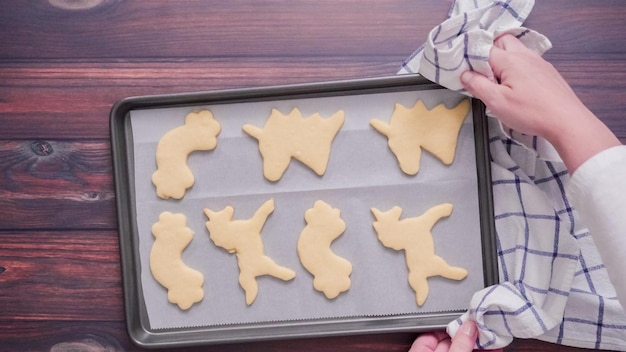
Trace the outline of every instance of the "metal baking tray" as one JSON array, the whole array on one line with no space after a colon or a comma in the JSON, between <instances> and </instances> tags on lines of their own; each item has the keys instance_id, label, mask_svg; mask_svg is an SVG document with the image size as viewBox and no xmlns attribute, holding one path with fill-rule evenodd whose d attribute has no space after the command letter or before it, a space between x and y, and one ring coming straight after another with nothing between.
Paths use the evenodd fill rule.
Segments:
<instances>
[{"instance_id":1,"label":"metal baking tray","mask_svg":"<svg viewBox=\"0 0 626 352\"><path fill-rule=\"evenodd\" d=\"M228 90L179 94L130 97L117 102L112 108L110 115L111 141L115 181L125 308L128 332L133 341L142 347L155 348L305 337L410 331L421 331L442 329L451 321L463 313L466 307L450 310L385 314L343 315L309 318L255 320L221 324L196 324L188 326L155 328L151 323L142 281L142 263L140 249L140 230L138 224L138 207L144 206L137 199L135 164L137 157L131 115L138 111L157 111L161 109L220 107L235 106L239 104L308 101L315 107L316 99L325 102L329 99L340 102L344 99L369 99L377 94L415 94L417 100L424 91L432 96L457 94L417 76L408 75L368 79ZM475 193L465 196L476 197L481 256L482 288L495 284L498 278L488 144L487 123L482 102L471 98L471 114L476 183ZM380 148L388 149L385 139ZM420 215L407 213L402 217ZM258 156L258 149L250 152ZM199 227L195 232L203 231Z\"/></svg>"}]
</instances>

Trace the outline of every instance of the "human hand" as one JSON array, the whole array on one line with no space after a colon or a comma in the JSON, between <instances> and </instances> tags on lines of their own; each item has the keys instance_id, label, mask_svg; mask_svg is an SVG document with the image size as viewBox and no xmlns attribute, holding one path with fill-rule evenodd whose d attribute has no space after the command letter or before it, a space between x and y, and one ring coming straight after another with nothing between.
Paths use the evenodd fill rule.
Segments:
<instances>
[{"instance_id":1,"label":"human hand","mask_svg":"<svg viewBox=\"0 0 626 352\"><path fill-rule=\"evenodd\" d=\"M462 324L455 336L452 340L445 331L440 331L429 333L425 333L419 336L412 345L409 352L466 352L473 351L478 336L478 332L474 322L468 320Z\"/></svg>"},{"instance_id":2,"label":"human hand","mask_svg":"<svg viewBox=\"0 0 626 352\"><path fill-rule=\"evenodd\" d=\"M495 40L490 55L489 62L499 83L494 82L475 72L466 72L461 75L461 81L467 90L485 103L493 115L506 125L522 133L541 136L547 139L559 132L562 126L570 116L588 111L567 83L555 68L538 54L529 49L520 41L512 35L508 34L499 37Z\"/></svg>"},{"instance_id":3,"label":"human hand","mask_svg":"<svg viewBox=\"0 0 626 352\"><path fill-rule=\"evenodd\" d=\"M465 88L473 95L483 101L494 116L507 126L521 133L540 136L552 143L565 163L570 173L574 172L583 162L602 150L621 144L615 136L579 99L568 84L556 69L539 55L526 47L523 43L513 36L508 34L497 38L491 51L489 61L495 75L499 82L494 82L482 75L475 72L464 72L460 77Z\"/></svg>"}]
</instances>

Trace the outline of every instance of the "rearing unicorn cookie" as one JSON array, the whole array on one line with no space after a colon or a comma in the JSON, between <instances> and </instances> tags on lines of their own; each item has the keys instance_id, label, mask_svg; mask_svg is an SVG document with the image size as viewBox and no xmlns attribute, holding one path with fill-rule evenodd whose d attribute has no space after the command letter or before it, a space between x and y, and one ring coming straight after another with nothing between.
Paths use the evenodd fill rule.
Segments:
<instances>
[{"instance_id":1,"label":"rearing unicorn cookie","mask_svg":"<svg viewBox=\"0 0 626 352\"><path fill-rule=\"evenodd\" d=\"M240 271L239 282L245 293L246 301L248 305L252 304L258 293L257 276L268 275L287 281L295 278L295 272L290 269L277 265L272 259L264 254L264 248L261 236L261 231L268 216L274 211L274 203L271 198L261 206L249 220L233 220L234 209L229 206L218 212L207 209L203 210L208 219L205 224L211 239L215 245L236 254Z\"/></svg>"},{"instance_id":2,"label":"rearing unicorn cookie","mask_svg":"<svg viewBox=\"0 0 626 352\"><path fill-rule=\"evenodd\" d=\"M401 220L402 209L396 206L385 213L373 208L371 210L376 220L373 225L377 233L378 238L383 245L394 250L404 250L406 263L409 271L408 280L416 295L416 303L420 306L424 303L429 293L428 278L432 276L440 276L454 280L462 280L468 275L467 269L448 265L445 260L435 254L434 243L431 230L437 221L450 215L452 211L452 204L446 203L432 207L420 216Z\"/></svg>"}]
</instances>

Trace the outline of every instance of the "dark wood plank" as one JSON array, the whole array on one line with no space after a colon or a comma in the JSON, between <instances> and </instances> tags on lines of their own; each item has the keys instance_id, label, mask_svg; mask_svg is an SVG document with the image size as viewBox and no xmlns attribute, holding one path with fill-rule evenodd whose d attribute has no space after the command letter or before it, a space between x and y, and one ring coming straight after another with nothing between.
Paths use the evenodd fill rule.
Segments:
<instances>
[{"instance_id":1,"label":"dark wood plank","mask_svg":"<svg viewBox=\"0 0 626 352\"><path fill-rule=\"evenodd\" d=\"M110 147L109 140L90 141L28 140L20 141L0 140L0 215L0 229L117 229L114 199L115 195L113 182Z\"/></svg>"},{"instance_id":2,"label":"dark wood plank","mask_svg":"<svg viewBox=\"0 0 626 352\"><path fill-rule=\"evenodd\" d=\"M298 57L388 55L408 54L424 41L427 33L445 18L449 8L449 1L432 0L412 1L385 0L365 3L355 0L337 2L331 0L294 3L286 0L240 1L186 1L184 6L165 0L152 0L149 7L138 1L103 0L82 1L57 0L32 2L27 7L12 1L0 2L0 42L12 50L1 53L4 59L95 58L131 58L250 57L287 56ZM557 52L595 55L599 53L623 52L623 48L618 48L623 39L626 8L621 0L552 0L538 2L527 23L529 27L539 30L553 40ZM69 9L53 5L58 3L77 4L78 9Z\"/></svg>"},{"instance_id":3,"label":"dark wood plank","mask_svg":"<svg viewBox=\"0 0 626 352\"><path fill-rule=\"evenodd\" d=\"M626 44L622 34L626 28L626 4L621 0L602 0L596 1L574 0L544 0L535 2L535 6L528 19L524 25L546 35L551 41L553 45L552 54L565 55L573 62L586 57L596 58L600 57L605 58L607 54L616 54L620 56L613 58L623 60L626 50Z\"/></svg>"},{"instance_id":4,"label":"dark wood plank","mask_svg":"<svg viewBox=\"0 0 626 352\"><path fill-rule=\"evenodd\" d=\"M0 341L3 351L19 352L24 351L52 351L56 352L77 351L136 351L141 350L132 345L126 334L123 321L61 321L47 320L31 321L27 320L17 321L6 321L0 320Z\"/></svg>"},{"instance_id":5,"label":"dark wood plank","mask_svg":"<svg viewBox=\"0 0 626 352\"><path fill-rule=\"evenodd\" d=\"M290 0L185 1L184 5L166 0L153 0L148 7L140 1L81 1L87 5L91 3L96 6L75 10L52 6L56 3L73 1L35 1L27 6L14 2L0 2L0 42L12 49L1 54L7 59L86 58L132 58L255 57L290 56L295 57L346 56L407 54L414 50L421 39L414 33L426 33L446 17L449 3L438 0L409 1L387 0L371 1L366 4L358 0L340 1L327 0L311 2L301 1L295 4Z\"/></svg>"},{"instance_id":6,"label":"dark wood plank","mask_svg":"<svg viewBox=\"0 0 626 352\"><path fill-rule=\"evenodd\" d=\"M31 232L27 231L15 232L1 231L0 236L0 267L4 268L0 276L0 321L43 320L72 321L122 321L124 317L118 235L116 231L97 231Z\"/></svg>"},{"instance_id":7,"label":"dark wood plank","mask_svg":"<svg viewBox=\"0 0 626 352\"><path fill-rule=\"evenodd\" d=\"M621 139L626 139L626 122L625 118L626 106L626 64L624 64L626 57L626 52L622 60L563 60L558 57L554 58L548 57L568 82L586 106L590 109Z\"/></svg>"}]
</instances>

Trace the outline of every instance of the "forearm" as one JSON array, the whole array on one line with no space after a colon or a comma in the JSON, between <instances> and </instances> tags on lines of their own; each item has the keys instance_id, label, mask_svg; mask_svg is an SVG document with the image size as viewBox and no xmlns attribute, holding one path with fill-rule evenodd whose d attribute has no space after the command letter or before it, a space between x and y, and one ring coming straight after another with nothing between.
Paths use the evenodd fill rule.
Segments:
<instances>
[{"instance_id":1,"label":"forearm","mask_svg":"<svg viewBox=\"0 0 626 352\"><path fill-rule=\"evenodd\" d=\"M581 110L576 111L574 116L562 119L562 125L553 127L551 131L545 131L543 137L549 141L556 149L566 166L571 175L586 161L595 155L609 148L621 145L619 140L605 124L596 117L593 113L583 106Z\"/></svg>"}]
</instances>

